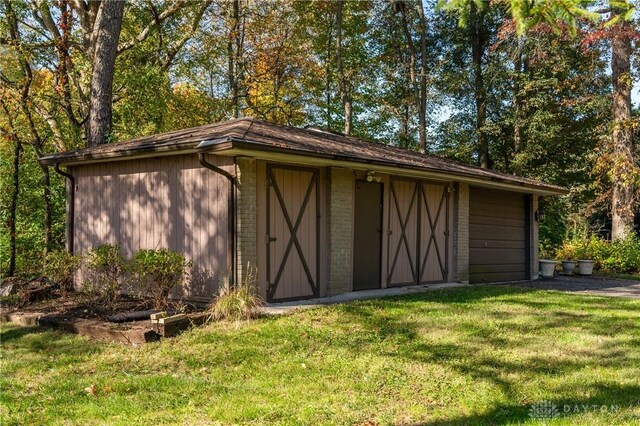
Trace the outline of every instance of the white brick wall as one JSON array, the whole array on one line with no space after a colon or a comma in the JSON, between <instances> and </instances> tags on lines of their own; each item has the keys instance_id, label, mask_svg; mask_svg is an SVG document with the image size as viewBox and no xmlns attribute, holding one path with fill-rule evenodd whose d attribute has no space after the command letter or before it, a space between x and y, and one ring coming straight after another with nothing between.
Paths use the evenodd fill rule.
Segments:
<instances>
[{"instance_id":1,"label":"white brick wall","mask_svg":"<svg viewBox=\"0 0 640 426\"><path fill-rule=\"evenodd\" d=\"M453 279L458 282L469 283L469 186L465 183L458 183L456 193L456 206L453 245L455 268Z\"/></svg>"},{"instance_id":2,"label":"white brick wall","mask_svg":"<svg viewBox=\"0 0 640 426\"><path fill-rule=\"evenodd\" d=\"M352 291L352 254L353 232L354 180L353 172L347 169L331 168L329 172L328 205L328 239L329 249L327 291L328 296Z\"/></svg>"}]
</instances>

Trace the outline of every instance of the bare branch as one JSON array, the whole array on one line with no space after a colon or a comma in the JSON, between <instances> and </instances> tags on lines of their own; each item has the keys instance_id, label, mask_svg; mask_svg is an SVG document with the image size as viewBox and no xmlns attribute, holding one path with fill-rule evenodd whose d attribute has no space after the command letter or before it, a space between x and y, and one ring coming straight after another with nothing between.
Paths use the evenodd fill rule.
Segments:
<instances>
[{"instance_id":1,"label":"bare branch","mask_svg":"<svg viewBox=\"0 0 640 426\"><path fill-rule=\"evenodd\" d=\"M152 32L159 24L179 11L182 7L186 6L186 2L178 1L174 1L166 10L161 13L138 34L138 36L118 47L117 55L118 55L134 47L138 44L146 40L150 36Z\"/></svg>"},{"instance_id":2,"label":"bare branch","mask_svg":"<svg viewBox=\"0 0 640 426\"><path fill-rule=\"evenodd\" d=\"M167 57L162 66L162 70L167 70L171 65L176 56L187 41L192 38L194 34L197 30L199 26L201 20L206 10L211 4L213 0L207 0L200 9L199 9L192 22L190 31L185 32L184 36L170 47L167 54Z\"/></svg>"},{"instance_id":3,"label":"bare branch","mask_svg":"<svg viewBox=\"0 0 640 426\"><path fill-rule=\"evenodd\" d=\"M40 0L33 0L31 4L32 9L34 18L49 32L53 39L59 39L61 36L59 30L54 21L50 11L49 6L46 1Z\"/></svg>"}]
</instances>

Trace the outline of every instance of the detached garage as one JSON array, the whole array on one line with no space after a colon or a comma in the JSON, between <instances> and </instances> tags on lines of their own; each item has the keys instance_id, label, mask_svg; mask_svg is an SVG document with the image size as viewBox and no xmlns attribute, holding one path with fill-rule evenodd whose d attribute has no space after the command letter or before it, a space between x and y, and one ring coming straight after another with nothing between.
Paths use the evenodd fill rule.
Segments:
<instances>
[{"instance_id":1,"label":"detached garage","mask_svg":"<svg viewBox=\"0 0 640 426\"><path fill-rule=\"evenodd\" d=\"M260 294L269 302L305 299L367 289L446 282L489 282L537 279L538 270L536 211L539 197L565 193L560 187L314 128L293 128L251 119L240 119L113 144L46 156L39 160L67 177L68 248L78 254L103 243L119 243L130 257L137 249L164 247L184 253L194 264L190 282L183 289L184 298L207 301L216 294L220 280L226 277L235 282L245 280L249 269L256 272Z\"/></svg>"}]
</instances>

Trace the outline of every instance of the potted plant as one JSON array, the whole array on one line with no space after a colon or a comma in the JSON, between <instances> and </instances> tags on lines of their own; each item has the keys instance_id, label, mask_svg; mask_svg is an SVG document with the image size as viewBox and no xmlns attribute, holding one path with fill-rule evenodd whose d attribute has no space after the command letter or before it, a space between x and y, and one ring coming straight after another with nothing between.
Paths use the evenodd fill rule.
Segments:
<instances>
[{"instance_id":1,"label":"potted plant","mask_svg":"<svg viewBox=\"0 0 640 426\"><path fill-rule=\"evenodd\" d=\"M557 262L549 258L553 257L549 249L545 247L540 247L539 271L540 277L545 278L553 278Z\"/></svg>"},{"instance_id":2,"label":"potted plant","mask_svg":"<svg viewBox=\"0 0 640 426\"><path fill-rule=\"evenodd\" d=\"M568 275L573 275L574 271L576 267L576 261L570 260L563 260L562 262L563 274Z\"/></svg>"},{"instance_id":3,"label":"potted plant","mask_svg":"<svg viewBox=\"0 0 640 426\"><path fill-rule=\"evenodd\" d=\"M568 275L573 275L574 271L576 267L576 261L572 260L576 258L576 251L574 246L565 242L562 247L558 249L557 253L557 258L562 261L563 274Z\"/></svg>"},{"instance_id":4,"label":"potted plant","mask_svg":"<svg viewBox=\"0 0 640 426\"><path fill-rule=\"evenodd\" d=\"M594 262L590 254L589 247L590 243L589 239L585 236L584 242L579 254L578 261L578 273L581 275L585 275L589 276L592 275L594 267Z\"/></svg>"}]
</instances>

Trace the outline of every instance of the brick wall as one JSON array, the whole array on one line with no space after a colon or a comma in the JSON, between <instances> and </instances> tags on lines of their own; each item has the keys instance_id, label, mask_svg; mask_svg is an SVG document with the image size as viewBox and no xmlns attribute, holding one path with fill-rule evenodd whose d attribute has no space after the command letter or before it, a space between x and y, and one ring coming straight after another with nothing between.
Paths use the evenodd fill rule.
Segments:
<instances>
[{"instance_id":1,"label":"brick wall","mask_svg":"<svg viewBox=\"0 0 640 426\"><path fill-rule=\"evenodd\" d=\"M328 206L328 239L329 249L327 289L327 295L333 295L352 291L352 260L353 226L354 184L353 171L344 169L332 168L329 171Z\"/></svg>"},{"instance_id":2,"label":"brick wall","mask_svg":"<svg viewBox=\"0 0 640 426\"><path fill-rule=\"evenodd\" d=\"M456 192L455 215L453 245L455 268L453 279L458 282L469 283L469 186L465 183L458 183Z\"/></svg>"},{"instance_id":3,"label":"brick wall","mask_svg":"<svg viewBox=\"0 0 640 426\"><path fill-rule=\"evenodd\" d=\"M238 158L236 167L238 187L237 196L237 260L238 282L241 282L246 276L248 268L251 268L255 274L258 263L257 244L257 175L256 160L248 158Z\"/></svg>"}]
</instances>

